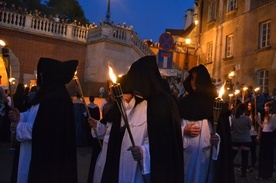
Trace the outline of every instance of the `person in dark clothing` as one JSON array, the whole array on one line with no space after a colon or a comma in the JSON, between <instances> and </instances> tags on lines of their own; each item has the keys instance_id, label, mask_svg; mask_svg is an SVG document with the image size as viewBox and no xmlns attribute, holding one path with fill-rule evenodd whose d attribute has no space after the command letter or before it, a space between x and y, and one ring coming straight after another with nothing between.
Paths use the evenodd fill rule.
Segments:
<instances>
[{"instance_id":1,"label":"person in dark clothing","mask_svg":"<svg viewBox=\"0 0 276 183\"><path fill-rule=\"evenodd\" d=\"M220 182L231 183L235 182L233 163L232 159L231 138L230 127L228 118L230 113L226 106L222 104L222 109L218 121L216 132L220 137L220 141L217 146L217 135L214 134L213 113L213 107L215 98L217 95L216 89L212 82L209 74L207 70L202 64L193 68L189 71L189 75L184 82L184 86L188 94L178 101L178 107L183 128L184 161L185 171L185 182L211 182L218 183ZM215 156L214 154L210 155L211 150L215 145L217 154Z\"/></svg>"},{"instance_id":2,"label":"person in dark clothing","mask_svg":"<svg viewBox=\"0 0 276 183\"><path fill-rule=\"evenodd\" d=\"M170 94L164 89L161 76L157 64L155 56L146 56L141 58L132 64L126 76L126 90L130 91L134 91L140 94L148 103L147 114L148 134L149 138L150 154L151 158L150 163L151 172L150 173L150 182L166 183L169 182L180 183L184 182L183 150L183 148L180 121L179 115L176 103Z\"/></svg>"},{"instance_id":3,"label":"person in dark clothing","mask_svg":"<svg viewBox=\"0 0 276 183\"><path fill-rule=\"evenodd\" d=\"M48 58L40 58L37 68L38 77L37 84L39 88L33 102L32 107L22 114L16 109L11 110L9 114L10 120L17 125L16 130L16 137L21 142L20 149L18 176L18 182L23 183L50 183L63 183L67 182L74 183L78 183L77 174L76 139L74 120L74 111L71 98L66 88L65 84L69 83L73 77L79 62L76 60L61 62L57 60Z\"/></svg>"}]
</instances>

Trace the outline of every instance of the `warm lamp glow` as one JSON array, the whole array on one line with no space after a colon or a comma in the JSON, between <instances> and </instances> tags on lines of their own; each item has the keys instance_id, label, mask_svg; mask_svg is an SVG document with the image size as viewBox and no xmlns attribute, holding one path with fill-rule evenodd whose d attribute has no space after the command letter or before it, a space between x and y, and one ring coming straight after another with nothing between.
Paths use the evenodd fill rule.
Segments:
<instances>
[{"instance_id":1,"label":"warm lamp glow","mask_svg":"<svg viewBox=\"0 0 276 183\"><path fill-rule=\"evenodd\" d=\"M234 77L235 76L235 72L233 71L232 71L227 75L230 77Z\"/></svg>"},{"instance_id":2,"label":"warm lamp glow","mask_svg":"<svg viewBox=\"0 0 276 183\"><path fill-rule=\"evenodd\" d=\"M234 96L234 94L230 94L227 96L232 97Z\"/></svg>"},{"instance_id":3,"label":"warm lamp glow","mask_svg":"<svg viewBox=\"0 0 276 183\"><path fill-rule=\"evenodd\" d=\"M235 90L234 94L236 95L240 93L240 90Z\"/></svg>"},{"instance_id":4,"label":"warm lamp glow","mask_svg":"<svg viewBox=\"0 0 276 183\"><path fill-rule=\"evenodd\" d=\"M223 95L225 91L224 86L225 86L225 82L220 89L219 94L219 96L217 97L222 98Z\"/></svg>"},{"instance_id":5,"label":"warm lamp glow","mask_svg":"<svg viewBox=\"0 0 276 183\"><path fill-rule=\"evenodd\" d=\"M243 90L244 91L248 90L248 88L246 87L244 87Z\"/></svg>"},{"instance_id":6,"label":"warm lamp glow","mask_svg":"<svg viewBox=\"0 0 276 183\"><path fill-rule=\"evenodd\" d=\"M190 38L186 38L185 41L185 42L188 46L191 42L191 39Z\"/></svg>"},{"instance_id":7,"label":"warm lamp glow","mask_svg":"<svg viewBox=\"0 0 276 183\"><path fill-rule=\"evenodd\" d=\"M16 80L14 79L16 78L9 78L9 82L11 83Z\"/></svg>"},{"instance_id":8,"label":"warm lamp glow","mask_svg":"<svg viewBox=\"0 0 276 183\"><path fill-rule=\"evenodd\" d=\"M198 20L196 20L194 21L195 25L198 25Z\"/></svg>"},{"instance_id":9,"label":"warm lamp glow","mask_svg":"<svg viewBox=\"0 0 276 183\"><path fill-rule=\"evenodd\" d=\"M110 78L114 84L115 83L116 83L117 78L116 77L114 73L112 68L109 66L108 65L109 69L109 74Z\"/></svg>"},{"instance_id":10,"label":"warm lamp glow","mask_svg":"<svg viewBox=\"0 0 276 183\"><path fill-rule=\"evenodd\" d=\"M2 40L0 40L0 44L1 46L5 46L7 44Z\"/></svg>"},{"instance_id":11,"label":"warm lamp glow","mask_svg":"<svg viewBox=\"0 0 276 183\"><path fill-rule=\"evenodd\" d=\"M256 92L261 89L260 88L260 87L258 87L253 90Z\"/></svg>"}]
</instances>

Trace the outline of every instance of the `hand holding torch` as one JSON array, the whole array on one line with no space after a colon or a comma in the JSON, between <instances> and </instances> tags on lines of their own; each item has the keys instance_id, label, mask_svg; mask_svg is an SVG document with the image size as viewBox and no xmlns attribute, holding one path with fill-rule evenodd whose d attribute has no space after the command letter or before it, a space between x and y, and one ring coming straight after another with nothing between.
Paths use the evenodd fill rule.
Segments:
<instances>
[{"instance_id":1,"label":"hand holding torch","mask_svg":"<svg viewBox=\"0 0 276 183\"><path fill-rule=\"evenodd\" d=\"M89 118L92 118L89 110L86 103L83 93L78 77L75 75L73 79L74 84L78 91L81 96L82 99L86 110L87 114ZM101 148L102 148L102 144L100 140L96 129L94 129L96 128L92 126L92 128L94 131L96 135L96 137Z\"/></svg>"},{"instance_id":2,"label":"hand holding torch","mask_svg":"<svg viewBox=\"0 0 276 183\"><path fill-rule=\"evenodd\" d=\"M118 107L122 116L124 122L131 141L132 147L135 147L135 143L133 137L129 124L128 119L125 108L122 98L123 96L123 92L120 83L117 83L116 81L116 77L114 73L113 74L113 70L109 65L109 74L111 79L113 83L112 87L111 85L111 90L113 94L116 101ZM142 169L142 165L140 161L137 161L139 167L142 173L143 168ZM145 183L147 182L145 176L142 174L143 179L143 180Z\"/></svg>"}]
</instances>

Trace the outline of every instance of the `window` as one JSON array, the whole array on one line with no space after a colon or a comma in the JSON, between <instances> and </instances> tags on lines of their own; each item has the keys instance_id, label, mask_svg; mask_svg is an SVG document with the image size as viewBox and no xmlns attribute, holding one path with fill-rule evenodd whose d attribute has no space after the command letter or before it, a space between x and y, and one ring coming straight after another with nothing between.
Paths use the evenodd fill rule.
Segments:
<instances>
[{"instance_id":1,"label":"window","mask_svg":"<svg viewBox=\"0 0 276 183\"><path fill-rule=\"evenodd\" d=\"M258 73L258 85L261 87L262 91L265 91L265 89L268 89L269 72L266 70L260 70Z\"/></svg>"},{"instance_id":2,"label":"window","mask_svg":"<svg viewBox=\"0 0 276 183\"><path fill-rule=\"evenodd\" d=\"M228 12L232 11L237 9L237 0L228 0Z\"/></svg>"},{"instance_id":3,"label":"window","mask_svg":"<svg viewBox=\"0 0 276 183\"><path fill-rule=\"evenodd\" d=\"M260 39L259 48L263 48L271 46L270 45L270 21L265 21L267 22L260 23L259 30L260 28L259 33L260 31L260 36L259 41Z\"/></svg>"},{"instance_id":4,"label":"window","mask_svg":"<svg viewBox=\"0 0 276 183\"><path fill-rule=\"evenodd\" d=\"M233 57L233 34L226 36L226 55L225 56L226 58Z\"/></svg>"},{"instance_id":5,"label":"window","mask_svg":"<svg viewBox=\"0 0 276 183\"><path fill-rule=\"evenodd\" d=\"M213 62L212 61L212 54L213 46L213 42L209 42L208 44L207 42L207 63Z\"/></svg>"},{"instance_id":6,"label":"window","mask_svg":"<svg viewBox=\"0 0 276 183\"><path fill-rule=\"evenodd\" d=\"M214 2L210 2L208 9L208 22L210 22L216 20L216 1L212 1Z\"/></svg>"}]
</instances>

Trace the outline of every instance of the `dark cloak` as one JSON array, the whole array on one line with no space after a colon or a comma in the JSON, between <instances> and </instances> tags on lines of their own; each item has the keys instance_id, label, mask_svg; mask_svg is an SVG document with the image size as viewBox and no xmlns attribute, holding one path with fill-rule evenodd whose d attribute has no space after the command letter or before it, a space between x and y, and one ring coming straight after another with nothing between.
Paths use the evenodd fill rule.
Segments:
<instances>
[{"instance_id":1,"label":"dark cloak","mask_svg":"<svg viewBox=\"0 0 276 183\"><path fill-rule=\"evenodd\" d=\"M76 145L76 138L74 120L74 112L72 100L65 86L73 77L77 67L78 61L76 60L61 62L53 59L45 58L40 58L37 69L38 79L37 83L39 88L34 101L40 105L33 127L32 140L32 155L30 165L28 183L69 183L77 183L77 168Z\"/></svg>"},{"instance_id":2,"label":"dark cloak","mask_svg":"<svg viewBox=\"0 0 276 183\"><path fill-rule=\"evenodd\" d=\"M126 90L138 92L148 103L147 117L151 162L151 182L166 183L170 182L179 183L184 183L183 147L180 120L176 103L170 94L163 89L162 84L162 79L157 65L155 56L145 56L133 63L126 76L126 84L127 82Z\"/></svg>"},{"instance_id":3,"label":"dark cloak","mask_svg":"<svg viewBox=\"0 0 276 183\"><path fill-rule=\"evenodd\" d=\"M212 84L210 76L207 70L202 64L198 66L193 68L189 72L189 76L184 80L184 86L188 94L179 101L178 102L178 108L180 113L180 117L184 119L197 121L198 120L207 119L213 123L213 108L214 100L217 95L215 86ZM212 161L215 167L215 182L219 183L223 182L228 183L234 183L235 179L232 156L231 135L230 127L229 122L229 118L230 112L224 104L218 121L217 132L221 138L220 150L218 158L216 161ZM190 82L193 72L197 72L196 87L196 93L192 88Z\"/></svg>"}]
</instances>

